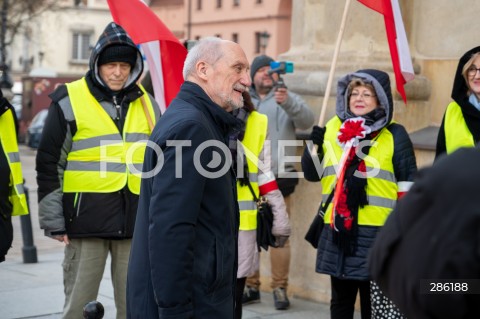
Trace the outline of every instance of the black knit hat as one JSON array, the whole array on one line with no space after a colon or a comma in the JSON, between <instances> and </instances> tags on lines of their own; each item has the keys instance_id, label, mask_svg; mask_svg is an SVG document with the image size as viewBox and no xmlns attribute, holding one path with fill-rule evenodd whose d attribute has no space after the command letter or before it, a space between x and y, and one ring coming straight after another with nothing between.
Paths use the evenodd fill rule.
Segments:
<instances>
[{"instance_id":1,"label":"black knit hat","mask_svg":"<svg viewBox=\"0 0 480 319\"><path fill-rule=\"evenodd\" d=\"M265 66L270 66L270 63L274 61L271 57L264 55L259 55L261 56L257 56L253 61L251 65L251 76L252 80L258 70L259 69Z\"/></svg>"},{"instance_id":2,"label":"black knit hat","mask_svg":"<svg viewBox=\"0 0 480 319\"><path fill-rule=\"evenodd\" d=\"M131 68L135 66L137 59L137 50L131 46L119 44L115 44L107 47L101 52L98 61L98 66L108 63L115 62L124 62L130 64Z\"/></svg>"}]
</instances>

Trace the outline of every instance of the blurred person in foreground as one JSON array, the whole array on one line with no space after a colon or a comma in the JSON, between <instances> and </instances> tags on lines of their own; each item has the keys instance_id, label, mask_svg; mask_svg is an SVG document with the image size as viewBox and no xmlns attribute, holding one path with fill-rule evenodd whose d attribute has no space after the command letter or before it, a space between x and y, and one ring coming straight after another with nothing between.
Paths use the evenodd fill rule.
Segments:
<instances>
[{"instance_id":1,"label":"blurred person in foreground","mask_svg":"<svg viewBox=\"0 0 480 319\"><path fill-rule=\"evenodd\" d=\"M24 215L28 214L28 209L25 192L17 138L18 124L15 111L13 107L3 95L0 89L0 262L5 261L5 257L13 242L13 233L12 216Z\"/></svg>"},{"instance_id":2,"label":"blurred person in foreground","mask_svg":"<svg viewBox=\"0 0 480 319\"><path fill-rule=\"evenodd\" d=\"M251 65L251 75L253 83L250 89L250 94L256 110L260 113L267 115L269 136L271 151L271 169L275 176L279 188L282 193L290 219L292 218L290 206L291 196L298 182L298 177L292 175L297 174L293 163L284 162L284 158L296 156L296 129L309 129L314 123L314 117L313 113L305 101L298 95L294 93L285 86L278 86L278 73L268 74L270 63L275 61L270 57L263 54L255 58ZM290 304L287 293L291 253L289 239L283 247L270 249L271 273L271 288L273 289L274 305L277 310L284 310L289 308ZM259 273L258 271L247 279L243 300L244 304L260 301L260 286Z\"/></svg>"},{"instance_id":3,"label":"blurred person in foreground","mask_svg":"<svg viewBox=\"0 0 480 319\"><path fill-rule=\"evenodd\" d=\"M437 138L436 153L435 160L444 153L449 154L461 147L472 147L480 141L480 46L468 50L459 60L454 80L451 96L453 101L447 106Z\"/></svg>"},{"instance_id":4,"label":"blurred person in foreground","mask_svg":"<svg viewBox=\"0 0 480 319\"><path fill-rule=\"evenodd\" d=\"M140 174L147 140L159 115L159 107L142 87L136 84L143 70L143 61L140 52L122 27L112 22L107 25L93 49L90 59L90 69L84 77L79 80L59 86L50 96L52 100L36 159L40 225L46 235L66 244L63 264L65 301L63 318L79 318L85 303L96 300L108 255L111 257L111 276L118 319L126 317L126 281L128 261L140 189Z\"/></svg>"},{"instance_id":5,"label":"blurred person in foreground","mask_svg":"<svg viewBox=\"0 0 480 319\"><path fill-rule=\"evenodd\" d=\"M150 139L144 162L144 172L152 172L142 180L142 188L128 271L127 300L128 318L186 318L207 319L216 318L229 319L234 318L234 299L237 268L237 240L239 225L239 214L236 190L236 180L231 163L231 156L228 144L231 131L240 124L230 112L243 106L243 94L251 84L248 61L242 48L236 43L212 37L200 40L188 53L184 64L183 75L185 80L178 94L159 121Z\"/></svg>"},{"instance_id":6,"label":"blurred person in foreground","mask_svg":"<svg viewBox=\"0 0 480 319\"><path fill-rule=\"evenodd\" d=\"M238 265L235 310L235 319L242 319L242 303L243 293L247 276L255 273L259 268L259 247L257 243L257 207L255 199L263 196L272 207L273 219L272 233L276 239L276 247L282 247L290 235L291 229L284 200L276 182L275 177L270 169L270 149L265 147L265 142L269 140L268 133L268 118L255 110L248 92L244 92L244 106L240 109L233 111L233 115L242 122L241 128L235 131L230 137L230 146L237 178L237 189L240 214L240 228L238 242ZM237 152L239 146L245 149L243 153ZM249 156L245 156L247 149Z\"/></svg>"},{"instance_id":7,"label":"blurred person in foreground","mask_svg":"<svg viewBox=\"0 0 480 319\"><path fill-rule=\"evenodd\" d=\"M411 189L398 204L389 217L379 234L370 254L370 263L371 275L378 283L380 287L395 303L408 318L425 319L461 319L480 318L480 231L480 214L478 192L480 149L478 145L473 148L461 148L450 155L440 157L431 167L420 170Z\"/></svg>"},{"instance_id":8,"label":"blurred person in foreground","mask_svg":"<svg viewBox=\"0 0 480 319\"><path fill-rule=\"evenodd\" d=\"M347 74L339 79L337 88L336 116L329 120L324 128L317 126L313 128L311 139L318 147L316 158L312 158L310 149L306 147L302 159L302 165L307 181L322 181L322 201L326 201L329 196L334 196L325 212L324 220L325 224L318 245L316 267L318 273L330 275L331 281L331 295L330 310L332 319L353 318L357 293L360 293L361 319L380 318L402 318L401 312L384 296L370 277L367 261L368 252L376 240L376 236L399 199L411 187L416 171L416 161L412 143L404 127L393 120L394 107L389 76L381 70L367 69Z\"/></svg>"}]
</instances>

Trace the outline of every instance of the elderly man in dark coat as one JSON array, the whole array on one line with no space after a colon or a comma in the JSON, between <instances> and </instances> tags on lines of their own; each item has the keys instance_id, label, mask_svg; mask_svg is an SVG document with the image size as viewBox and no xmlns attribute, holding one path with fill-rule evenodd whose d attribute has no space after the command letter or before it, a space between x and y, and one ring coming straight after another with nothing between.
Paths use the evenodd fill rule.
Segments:
<instances>
[{"instance_id":1,"label":"elderly man in dark coat","mask_svg":"<svg viewBox=\"0 0 480 319\"><path fill-rule=\"evenodd\" d=\"M236 198L236 182L231 165L231 156L227 145L229 133L237 124L237 119L228 112L243 105L242 93L250 86L249 64L244 52L238 44L216 38L207 38L200 41L187 55L183 73L186 80L179 93L153 131L145 157L143 181L130 259L127 287L127 302L128 318L219 318L226 319L234 317L234 294L236 275L237 238L239 226L239 213Z\"/></svg>"}]
</instances>

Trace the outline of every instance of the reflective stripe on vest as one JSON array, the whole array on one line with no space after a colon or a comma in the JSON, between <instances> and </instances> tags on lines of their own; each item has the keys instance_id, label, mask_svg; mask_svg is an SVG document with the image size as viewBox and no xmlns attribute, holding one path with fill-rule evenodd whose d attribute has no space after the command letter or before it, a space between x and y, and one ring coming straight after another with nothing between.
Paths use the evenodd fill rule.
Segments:
<instances>
[{"instance_id":1,"label":"reflective stripe on vest","mask_svg":"<svg viewBox=\"0 0 480 319\"><path fill-rule=\"evenodd\" d=\"M17 140L13 114L11 109L10 109L0 116L0 142L6 156L10 170L10 192L9 199L13 207L12 216L24 215L28 214L28 207L24 190L23 177Z\"/></svg>"},{"instance_id":2,"label":"reflective stripe on vest","mask_svg":"<svg viewBox=\"0 0 480 319\"><path fill-rule=\"evenodd\" d=\"M445 114L444 129L445 133L446 149L448 155L461 147L474 147L475 145L474 139L472 134L468 128L462 113L461 108L456 102L451 102L448 106Z\"/></svg>"},{"instance_id":3,"label":"reflective stripe on vest","mask_svg":"<svg viewBox=\"0 0 480 319\"><path fill-rule=\"evenodd\" d=\"M140 179L146 144L151 133L140 98L129 104L125 120L123 137L119 134L118 129L114 122L88 89L85 78L67 84L68 92L77 127L77 131L73 137L72 146L67 158L67 164L64 174L63 192L93 192L106 193L121 190L127 183L131 193L140 194ZM155 114L150 99L146 97L145 101L148 111L155 124ZM140 86L141 90L147 95L144 89Z\"/></svg>"},{"instance_id":4,"label":"reflective stripe on vest","mask_svg":"<svg viewBox=\"0 0 480 319\"><path fill-rule=\"evenodd\" d=\"M267 116L254 111L249 114L246 125L245 135L242 144L246 154L250 181L252 187L257 197L259 196L258 175L258 157L263 147L266 138L268 121ZM240 230L254 230L257 226L257 207L252 194L248 186L241 186L239 182L237 182L237 193L240 212Z\"/></svg>"},{"instance_id":5,"label":"reflective stripe on vest","mask_svg":"<svg viewBox=\"0 0 480 319\"><path fill-rule=\"evenodd\" d=\"M391 211L395 206L397 198L397 185L394 173L392 160L394 149L393 137L391 133L388 129L384 128L376 138L368 154L364 159L368 176L366 191L368 200L368 205L359 209L358 216L358 225L382 226L386 220ZM327 123L326 128L325 143L329 142L331 147L327 148L324 143L323 150L326 157L336 157L334 158L324 158L324 174L321 180L322 188L322 198L325 200L329 195L335 181L335 172L337 168L332 164L339 163L343 151L337 142L337 134L342 123L337 116ZM330 223L332 211L332 204L330 204L325 215L325 223ZM376 167L377 171L373 171Z\"/></svg>"}]
</instances>

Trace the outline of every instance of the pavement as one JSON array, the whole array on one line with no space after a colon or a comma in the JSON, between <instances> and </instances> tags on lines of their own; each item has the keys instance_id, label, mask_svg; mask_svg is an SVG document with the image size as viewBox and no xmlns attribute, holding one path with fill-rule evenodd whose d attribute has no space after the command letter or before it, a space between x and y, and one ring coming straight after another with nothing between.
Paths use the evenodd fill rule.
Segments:
<instances>
[{"instance_id":1,"label":"pavement","mask_svg":"<svg viewBox=\"0 0 480 319\"><path fill-rule=\"evenodd\" d=\"M36 151L20 144L20 151L26 185L29 189L30 217L33 236L33 247L28 247L28 240L24 242L25 235L22 231L21 218L13 217L14 231L14 242L6 257L6 261L0 264L0 319L27 318L43 318L54 319L61 318L64 299L62 276L63 244L44 236L39 226L37 210L37 188L35 176L35 157ZM290 298L291 306L288 310L278 311L274 309L272 293L261 292L261 302L245 306L243 313L243 319L259 319L263 318L282 319L325 319L329 318L329 305L300 299L294 296ZM115 319L115 314L113 291L109 271L109 261L106 266L97 300L102 303L105 309L105 319ZM25 263L35 257L37 257L37 262ZM23 227L28 224L23 217ZM361 318L357 311L354 318ZM81 313L78 318L82 318Z\"/></svg>"}]
</instances>

